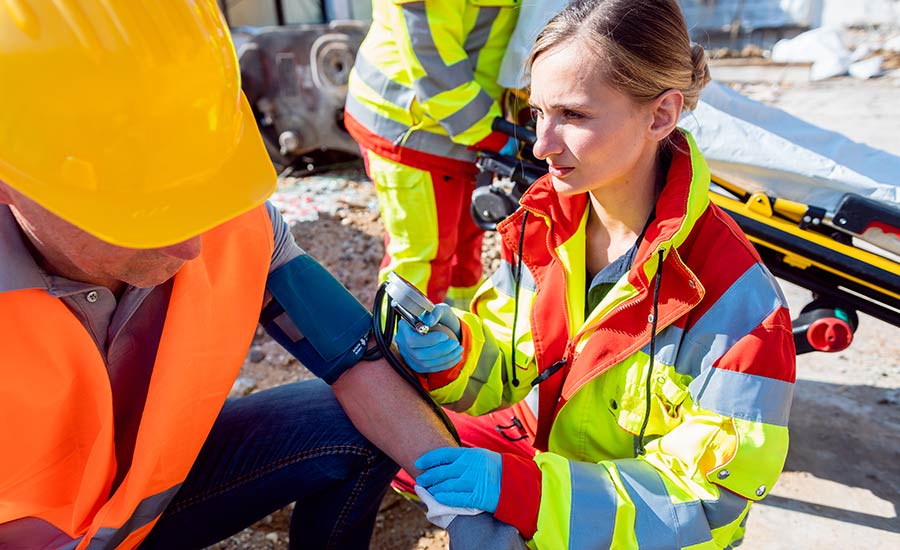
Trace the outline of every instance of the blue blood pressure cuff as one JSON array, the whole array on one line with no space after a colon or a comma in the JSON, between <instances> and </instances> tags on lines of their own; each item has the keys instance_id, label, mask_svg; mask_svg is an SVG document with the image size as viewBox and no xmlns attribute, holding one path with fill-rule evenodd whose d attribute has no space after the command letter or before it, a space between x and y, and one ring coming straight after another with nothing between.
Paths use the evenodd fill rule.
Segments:
<instances>
[{"instance_id":1,"label":"blue blood pressure cuff","mask_svg":"<svg viewBox=\"0 0 900 550\"><path fill-rule=\"evenodd\" d=\"M372 323L369 311L323 267L309 255L304 253L268 275L267 288L273 298L262 312L260 321L267 333L312 372L329 384L333 383L347 370L359 361L365 352Z\"/></svg>"}]
</instances>

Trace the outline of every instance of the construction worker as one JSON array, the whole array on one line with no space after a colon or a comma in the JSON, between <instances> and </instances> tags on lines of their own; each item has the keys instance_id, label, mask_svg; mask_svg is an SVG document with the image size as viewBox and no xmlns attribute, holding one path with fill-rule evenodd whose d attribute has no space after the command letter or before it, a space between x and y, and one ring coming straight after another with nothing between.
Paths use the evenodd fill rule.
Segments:
<instances>
[{"instance_id":1,"label":"construction worker","mask_svg":"<svg viewBox=\"0 0 900 550\"><path fill-rule=\"evenodd\" d=\"M381 360L353 368L366 348L371 316L330 274L296 245L278 211L264 202L277 181L239 83L239 69L230 35L214 0L149 2L68 0L55 2L8 2L0 6L0 106L0 377L3 387L0 403L0 548L203 548L296 500L290 530L292 548L368 548L379 502L398 466L377 448L408 468L421 452L455 443L414 391ZM268 331L322 380L293 384L226 401L261 319Z\"/></svg>"},{"instance_id":2,"label":"construction worker","mask_svg":"<svg viewBox=\"0 0 900 550\"><path fill-rule=\"evenodd\" d=\"M483 233L471 219L470 207L477 169L474 163L477 149L514 151L515 141L491 129L492 120L502 115L498 101L504 90L496 81L504 52L517 20L519 0L374 0L371 26L358 52L350 77L345 113L346 129L359 142L368 174L375 186L385 228L385 254L379 274L382 281L392 270L411 282L436 303L444 301L466 307L483 276L481 256Z\"/></svg>"},{"instance_id":3,"label":"construction worker","mask_svg":"<svg viewBox=\"0 0 900 550\"><path fill-rule=\"evenodd\" d=\"M458 328L459 340L437 330L423 336L401 323L397 340L402 356L422 377L437 401L460 413L453 416L465 447L431 450L416 461L422 472L414 481L443 506L479 508L516 527L531 548L731 548L741 542L750 505L768 495L782 470L788 447L788 415L796 372L790 317L781 290L735 222L708 199L710 172L691 135L675 127L683 108L692 109L709 77L703 48L691 44L677 0L579 0L569 5L542 30L530 55L530 100L536 120L535 155L547 161L550 171L523 195L518 212L500 224L502 266L479 291L468 313L439 304L426 320Z\"/></svg>"}]
</instances>

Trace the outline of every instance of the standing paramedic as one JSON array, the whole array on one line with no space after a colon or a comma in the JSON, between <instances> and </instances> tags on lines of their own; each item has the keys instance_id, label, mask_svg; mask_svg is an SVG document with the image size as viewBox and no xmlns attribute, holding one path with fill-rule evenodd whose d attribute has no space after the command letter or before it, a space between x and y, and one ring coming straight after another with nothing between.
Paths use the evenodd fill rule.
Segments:
<instances>
[{"instance_id":1,"label":"standing paramedic","mask_svg":"<svg viewBox=\"0 0 900 550\"><path fill-rule=\"evenodd\" d=\"M770 493L782 470L788 448L788 418L796 370L790 317L781 290L735 222L709 199L710 172L691 135L675 127L683 108L692 109L709 77L703 48L691 45L677 0L584 0L571 3L544 28L530 54L530 100L536 120L535 155L546 160L550 171L523 195L520 209L500 225L503 265L478 292L469 313L439 305L427 321L459 326L460 343L438 330L423 336L402 325L397 340L405 360L422 375L437 400L460 414L453 416L465 447L431 450L415 462L424 473L415 478L440 504L481 509L516 527L532 548L553 550L565 548L730 548L741 543L750 506Z\"/></svg>"},{"instance_id":2,"label":"standing paramedic","mask_svg":"<svg viewBox=\"0 0 900 550\"><path fill-rule=\"evenodd\" d=\"M290 528L291 548L368 548L379 502L397 467L376 445L403 467L428 450L455 443L415 392L382 361L357 364L371 327L370 315L330 274L294 244L286 224L265 200L275 187L275 175L240 87L238 66L229 32L213 0L148 2L71 0L63 2L16 2L0 5L0 106L0 408L0 548L9 549L203 548L296 500ZM226 402L259 322L328 385L318 380L287 385Z\"/></svg>"},{"instance_id":3,"label":"standing paramedic","mask_svg":"<svg viewBox=\"0 0 900 550\"><path fill-rule=\"evenodd\" d=\"M419 288L436 304L443 301L466 308L483 276L481 257L483 233L474 223L469 209L476 176L475 156L478 149L513 151L516 141L491 129L492 120L502 115L499 102L504 88L496 81L506 47L517 20L520 0L374 0L371 27L359 50L350 78L345 111L345 126L360 145L368 174L375 186L385 228L385 254L379 274L381 281L393 270Z\"/></svg>"}]
</instances>

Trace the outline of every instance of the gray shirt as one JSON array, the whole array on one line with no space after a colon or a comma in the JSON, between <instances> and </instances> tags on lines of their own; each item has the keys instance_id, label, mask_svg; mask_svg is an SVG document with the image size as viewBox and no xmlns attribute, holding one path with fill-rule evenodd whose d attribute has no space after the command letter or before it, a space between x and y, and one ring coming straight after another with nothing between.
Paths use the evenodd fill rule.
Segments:
<instances>
[{"instance_id":1,"label":"gray shirt","mask_svg":"<svg viewBox=\"0 0 900 550\"><path fill-rule=\"evenodd\" d=\"M0 292L30 289L40 289L61 300L81 323L93 339L109 373L113 399L114 427L118 471L111 492L116 488L130 467L135 439L145 402L151 374L167 310L172 280L151 288L126 287L119 300L108 288L72 280L48 273L41 268L31 253L26 240L8 206L0 204ZM274 206L266 202L274 233L274 250L270 266L270 273L305 252L295 244L287 224Z\"/></svg>"}]
</instances>

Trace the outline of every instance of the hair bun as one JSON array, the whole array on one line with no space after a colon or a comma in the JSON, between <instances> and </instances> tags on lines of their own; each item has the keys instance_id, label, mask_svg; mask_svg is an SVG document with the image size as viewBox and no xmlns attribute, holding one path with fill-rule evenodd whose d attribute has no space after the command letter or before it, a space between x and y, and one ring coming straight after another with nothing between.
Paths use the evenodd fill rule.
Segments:
<instances>
[{"instance_id":1,"label":"hair bun","mask_svg":"<svg viewBox=\"0 0 900 550\"><path fill-rule=\"evenodd\" d=\"M691 51L691 57L693 69L693 80L700 85L701 88L707 84L711 80L706 52L702 45L698 43L692 42L690 47Z\"/></svg>"},{"instance_id":2,"label":"hair bun","mask_svg":"<svg viewBox=\"0 0 900 550\"><path fill-rule=\"evenodd\" d=\"M685 107L690 110L694 109L699 99L700 92L711 80L708 62L706 52L702 45L692 42L690 46L692 69L691 85L689 90L684 90L685 100Z\"/></svg>"}]
</instances>

